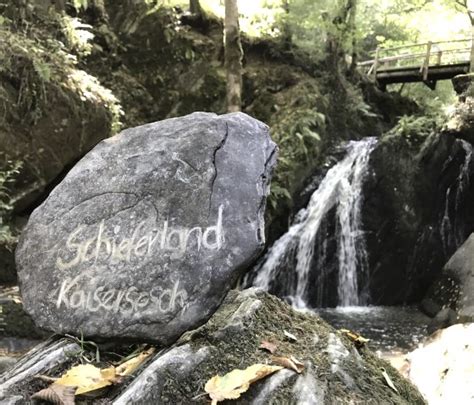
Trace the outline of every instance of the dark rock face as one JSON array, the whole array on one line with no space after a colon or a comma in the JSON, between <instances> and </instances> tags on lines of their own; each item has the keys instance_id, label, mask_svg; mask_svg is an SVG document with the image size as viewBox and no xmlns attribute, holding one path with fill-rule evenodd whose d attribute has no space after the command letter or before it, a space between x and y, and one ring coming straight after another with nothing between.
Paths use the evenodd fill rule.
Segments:
<instances>
[{"instance_id":1,"label":"dark rock face","mask_svg":"<svg viewBox=\"0 0 474 405\"><path fill-rule=\"evenodd\" d=\"M474 229L474 187L468 178L473 178L472 145L451 135L443 133L420 139L401 136L390 136L382 139L372 153L370 163L373 173L368 178L364 187L363 221L370 267L369 287L372 304L396 305L403 303L420 301L435 278L440 274L444 264Z\"/></svg>"},{"instance_id":2,"label":"dark rock face","mask_svg":"<svg viewBox=\"0 0 474 405\"><path fill-rule=\"evenodd\" d=\"M460 95L466 92L472 84L473 76L472 74L462 74L464 75L459 75L454 77L452 80L453 87L455 91L458 95Z\"/></svg>"},{"instance_id":3,"label":"dark rock face","mask_svg":"<svg viewBox=\"0 0 474 405\"><path fill-rule=\"evenodd\" d=\"M427 298L433 301L444 308L436 317L440 317L449 311L453 319L452 313L454 310L459 322L472 322L474 319L474 234L471 235L464 244L457 250L444 267L442 273L435 282L427 294ZM451 320L450 324L456 323Z\"/></svg>"},{"instance_id":4,"label":"dark rock face","mask_svg":"<svg viewBox=\"0 0 474 405\"><path fill-rule=\"evenodd\" d=\"M90 336L150 339L162 343L170 343L185 331L202 323L210 317L247 264L259 254L264 244L264 211L271 171L276 161L276 145L271 141L266 125L241 113L219 116L205 113L196 113L185 117L167 120L127 130L114 137L102 142L79 162L39 208L34 211L20 241L16 254L24 306L39 326L58 332L83 333Z\"/></svg>"}]
</instances>

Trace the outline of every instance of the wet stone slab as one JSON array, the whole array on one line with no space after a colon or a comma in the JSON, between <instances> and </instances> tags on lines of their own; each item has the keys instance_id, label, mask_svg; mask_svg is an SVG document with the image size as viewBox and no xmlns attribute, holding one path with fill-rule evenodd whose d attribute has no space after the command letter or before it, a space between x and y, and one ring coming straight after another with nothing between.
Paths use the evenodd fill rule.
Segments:
<instances>
[{"instance_id":1,"label":"wet stone slab","mask_svg":"<svg viewBox=\"0 0 474 405\"><path fill-rule=\"evenodd\" d=\"M276 146L271 140L264 124L241 113L219 116L207 113L195 113L184 117L171 119L127 130L99 144L76 165L39 208L34 211L22 236L16 254L21 292L25 308L39 326L58 333L73 333L99 337L148 339L164 344L172 342L184 332L203 323L215 312L225 295L245 268L260 252L264 244L264 209L271 173L276 161Z\"/></svg>"}]
</instances>

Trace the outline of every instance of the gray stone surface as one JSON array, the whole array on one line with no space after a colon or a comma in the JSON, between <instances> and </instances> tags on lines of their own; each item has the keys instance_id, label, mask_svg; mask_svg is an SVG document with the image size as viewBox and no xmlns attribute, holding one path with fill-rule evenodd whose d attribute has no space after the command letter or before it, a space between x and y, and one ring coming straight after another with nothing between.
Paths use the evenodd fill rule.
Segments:
<instances>
[{"instance_id":1,"label":"gray stone surface","mask_svg":"<svg viewBox=\"0 0 474 405\"><path fill-rule=\"evenodd\" d=\"M427 294L427 298L432 300L443 308L450 308L457 312L457 322L472 322L474 319L474 234L472 234L454 254L446 264L441 275L435 282ZM437 317L446 317L447 311L437 315ZM453 324L451 320L446 326Z\"/></svg>"},{"instance_id":2,"label":"gray stone surface","mask_svg":"<svg viewBox=\"0 0 474 405\"><path fill-rule=\"evenodd\" d=\"M234 369L244 369L254 364L272 364L274 360L272 354L258 348L263 340L268 340L276 345L275 356L294 357L306 365L301 375L290 369L283 369L260 381L253 383L241 397L227 403L236 405L291 404L426 404L416 389L387 363L365 347L358 347L343 333L334 329L315 314L308 312L299 312L277 298L257 289L230 291L220 307L205 324L184 334L171 346L162 348L128 378L108 391L101 391L101 397L88 399L89 404L210 404L210 397L203 391L207 381L215 375L223 376ZM0 401L16 400L19 395L25 404L38 389L37 374L53 375L80 362L82 351L70 348L71 340L48 341L25 356L0 382ZM398 392L388 386L381 374L381 368L386 370ZM105 362L109 345L99 347L104 356L100 358ZM285 336L285 331L294 334L297 340L288 340ZM61 354L62 348L70 353L66 360ZM50 368L43 368L49 362Z\"/></svg>"},{"instance_id":3,"label":"gray stone surface","mask_svg":"<svg viewBox=\"0 0 474 405\"><path fill-rule=\"evenodd\" d=\"M39 326L60 333L73 333L106 338L128 338L147 339L167 344L175 340L184 332L205 322L217 308L228 291L245 268L260 252L264 244L264 209L272 169L276 161L276 146L271 140L264 124L242 113L219 116L207 113L195 113L190 115L126 130L114 137L100 143L75 166L38 209L34 211L21 238L16 254L20 285L25 308Z\"/></svg>"}]
</instances>

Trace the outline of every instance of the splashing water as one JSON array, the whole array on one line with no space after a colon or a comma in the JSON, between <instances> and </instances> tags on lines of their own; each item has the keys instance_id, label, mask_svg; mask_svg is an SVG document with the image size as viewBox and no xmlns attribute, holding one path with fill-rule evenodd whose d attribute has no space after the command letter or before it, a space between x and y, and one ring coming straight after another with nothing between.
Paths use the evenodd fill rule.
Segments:
<instances>
[{"instance_id":1,"label":"splashing water","mask_svg":"<svg viewBox=\"0 0 474 405\"><path fill-rule=\"evenodd\" d=\"M309 286L310 270L315 267L319 273L323 273L326 253L326 238L324 233L318 237L324 224L325 217L332 208L336 208L336 221L338 270L338 304L344 306L366 304L360 294L358 283L358 272L365 272L367 267L367 258L364 239L361 227L361 210L363 181L367 173L370 154L376 143L376 138L365 138L364 140L348 143L346 157L330 169L318 188L311 197L307 207L298 213L292 226L272 247L259 265L259 269L253 285L269 290L272 283L289 260L294 260L295 279L288 287L292 304L303 309L306 305ZM324 285L318 285L316 290L319 296L324 290ZM320 283L324 283L324 277L320 277Z\"/></svg>"}]
</instances>

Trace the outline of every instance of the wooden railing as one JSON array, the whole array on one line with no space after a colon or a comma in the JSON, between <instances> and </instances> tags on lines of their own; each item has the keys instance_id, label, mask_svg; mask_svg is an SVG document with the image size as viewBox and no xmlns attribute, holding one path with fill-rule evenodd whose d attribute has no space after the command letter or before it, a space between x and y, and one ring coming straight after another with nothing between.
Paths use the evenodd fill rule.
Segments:
<instances>
[{"instance_id":1,"label":"wooden railing","mask_svg":"<svg viewBox=\"0 0 474 405\"><path fill-rule=\"evenodd\" d=\"M429 66L447 66L462 63L469 63L471 51L471 39L459 39L449 41L431 42L388 48L379 48L372 52L373 59L358 63L359 69L363 71L370 77L376 78L378 72L394 70L402 68L419 68L424 80L428 79Z\"/></svg>"}]
</instances>

